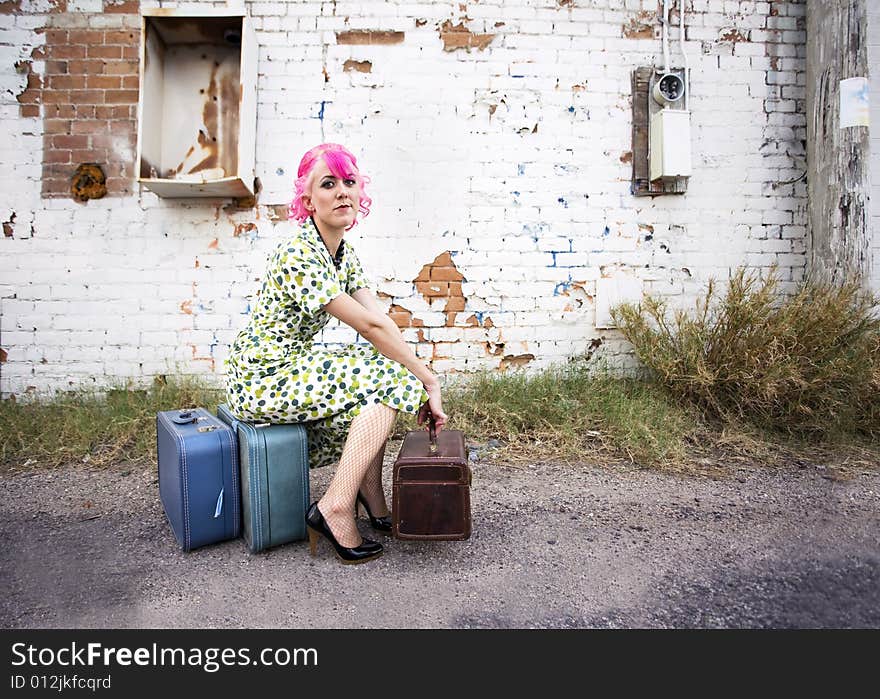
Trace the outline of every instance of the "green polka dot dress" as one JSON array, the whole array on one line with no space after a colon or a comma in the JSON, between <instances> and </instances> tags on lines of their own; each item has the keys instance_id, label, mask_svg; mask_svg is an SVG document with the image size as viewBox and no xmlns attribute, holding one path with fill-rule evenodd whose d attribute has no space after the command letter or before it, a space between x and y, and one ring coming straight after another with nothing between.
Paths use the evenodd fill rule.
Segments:
<instances>
[{"instance_id":1,"label":"green polka dot dress","mask_svg":"<svg viewBox=\"0 0 880 699\"><path fill-rule=\"evenodd\" d=\"M367 405L379 403L414 414L429 397L420 381L402 365L387 358L369 344L327 348L314 340L331 317L322 307L341 294L370 287L352 246L344 239L334 262L312 221L307 220L295 236L279 245L269 259L266 273L247 326L236 336L227 361L227 404L239 419L277 423L306 422L309 439L310 466L314 468L338 462L352 419Z\"/></svg>"}]
</instances>

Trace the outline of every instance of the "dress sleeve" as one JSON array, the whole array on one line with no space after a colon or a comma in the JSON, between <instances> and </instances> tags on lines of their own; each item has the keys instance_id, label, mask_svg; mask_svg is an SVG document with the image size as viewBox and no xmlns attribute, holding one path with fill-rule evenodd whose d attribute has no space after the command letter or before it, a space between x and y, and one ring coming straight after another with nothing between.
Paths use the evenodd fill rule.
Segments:
<instances>
[{"instance_id":1,"label":"dress sleeve","mask_svg":"<svg viewBox=\"0 0 880 699\"><path fill-rule=\"evenodd\" d=\"M304 312L310 316L316 315L324 306L344 291L321 259L304 246L291 245L280 250L273 262L270 274L275 284L286 292Z\"/></svg>"},{"instance_id":2,"label":"dress sleeve","mask_svg":"<svg viewBox=\"0 0 880 699\"><path fill-rule=\"evenodd\" d=\"M349 262L346 266L346 272L345 285L347 293L352 294L359 289L365 288L369 289L373 287L364 272L360 261L352 246L348 245L346 251L346 257Z\"/></svg>"}]
</instances>

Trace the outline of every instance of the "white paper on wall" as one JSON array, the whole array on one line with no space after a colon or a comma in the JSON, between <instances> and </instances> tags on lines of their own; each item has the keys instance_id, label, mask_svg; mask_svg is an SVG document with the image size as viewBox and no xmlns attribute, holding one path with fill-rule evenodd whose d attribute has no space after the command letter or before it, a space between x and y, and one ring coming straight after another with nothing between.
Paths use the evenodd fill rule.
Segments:
<instances>
[{"instance_id":1,"label":"white paper on wall","mask_svg":"<svg viewBox=\"0 0 880 699\"><path fill-rule=\"evenodd\" d=\"M868 80L865 76L840 80L840 128L855 126L869 126L869 105Z\"/></svg>"}]
</instances>

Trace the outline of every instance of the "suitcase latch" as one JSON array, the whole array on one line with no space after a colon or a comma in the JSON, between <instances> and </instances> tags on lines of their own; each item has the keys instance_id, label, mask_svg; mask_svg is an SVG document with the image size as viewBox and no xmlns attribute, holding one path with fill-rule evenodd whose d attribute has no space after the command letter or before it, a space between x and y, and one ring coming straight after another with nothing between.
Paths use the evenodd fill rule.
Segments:
<instances>
[{"instance_id":1,"label":"suitcase latch","mask_svg":"<svg viewBox=\"0 0 880 699\"><path fill-rule=\"evenodd\" d=\"M219 428L215 425L208 425L204 426L198 427L198 432L210 432L215 430Z\"/></svg>"}]
</instances>

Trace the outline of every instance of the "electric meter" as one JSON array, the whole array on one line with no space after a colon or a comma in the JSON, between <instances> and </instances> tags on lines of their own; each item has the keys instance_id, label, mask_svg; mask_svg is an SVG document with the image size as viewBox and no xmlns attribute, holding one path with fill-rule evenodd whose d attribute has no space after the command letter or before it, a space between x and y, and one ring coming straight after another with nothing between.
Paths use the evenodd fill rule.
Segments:
<instances>
[{"instance_id":1,"label":"electric meter","mask_svg":"<svg viewBox=\"0 0 880 699\"><path fill-rule=\"evenodd\" d=\"M684 81L680 76L674 73L667 73L662 75L659 79L655 81L653 89L653 98L659 104L664 106L677 101L681 99L684 93Z\"/></svg>"}]
</instances>

